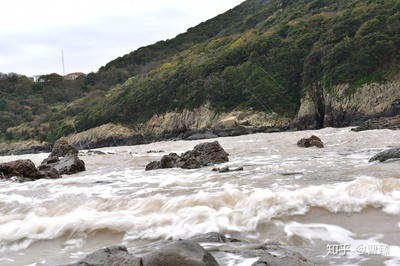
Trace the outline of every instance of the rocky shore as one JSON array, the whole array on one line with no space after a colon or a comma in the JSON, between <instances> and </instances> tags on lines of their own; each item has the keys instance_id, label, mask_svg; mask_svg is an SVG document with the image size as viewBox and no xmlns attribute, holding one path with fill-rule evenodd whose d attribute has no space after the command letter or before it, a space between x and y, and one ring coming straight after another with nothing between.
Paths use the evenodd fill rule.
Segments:
<instances>
[{"instance_id":1,"label":"rocky shore","mask_svg":"<svg viewBox=\"0 0 400 266\"><path fill-rule=\"evenodd\" d=\"M343 84L334 88L324 88L321 84L317 83L310 89L304 92L299 110L296 117L284 117L275 113L269 113L250 110L234 111L227 113L217 113L208 104L192 110L185 110L181 112L171 112L164 114L155 114L148 122L132 127L113 124L107 124L82 132L65 137L70 144L79 149L91 149L103 147L133 145L145 144L165 140L192 140L234 136L264 132L269 133L292 130L300 130L317 129L325 127L339 127L358 126L353 130L358 131L376 129L400 129L400 79L395 79L391 82L366 84L352 91L348 84ZM37 141L27 141L16 143L0 143L0 155L12 155L45 152L51 152L52 146L48 143L41 143Z\"/></svg>"}]
</instances>

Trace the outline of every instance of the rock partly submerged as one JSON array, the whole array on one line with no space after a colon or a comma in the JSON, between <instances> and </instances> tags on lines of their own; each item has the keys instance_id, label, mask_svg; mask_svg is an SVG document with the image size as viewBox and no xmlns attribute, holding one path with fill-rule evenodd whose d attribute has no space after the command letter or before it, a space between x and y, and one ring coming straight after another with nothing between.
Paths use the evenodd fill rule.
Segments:
<instances>
[{"instance_id":1,"label":"rock partly submerged","mask_svg":"<svg viewBox=\"0 0 400 266\"><path fill-rule=\"evenodd\" d=\"M229 161L228 155L219 143L218 141L211 142L201 143L195 146L193 150L187 151L183 154L179 155L175 153L171 153L162 157L160 161L153 161L148 164L145 169L146 171L158 169L170 168L174 168L195 169L204 166L223 163Z\"/></svg>"},{"instance_id":2,"label":"rock partly submerged","mask_svg":"<svg viewBox=\"0 0 400 266\"><path fill-rule=\"evenodd\" d=\"M324 148L324 145L321 139L318 137L314 135L312 135L312 136L308 138L304 138L300 139L297 143L298 146L307 148L310 147L315 146L319 148Z\"/></svg>"},{"instance_id":3,"label":"rock partly submerged","mask_svg":"<svg viewBox=\"0 0 400 266\"><path fill-rule=\"evenodd\" d=\"M144 247L139 247L129 250L124 246L114 246L101 249L90 254L79 261L65 266L96 266L100 265L105 266L127 265L134 266L163 266L167 265L182 266L219 266L218 260L222 259L221 254L233 254L241 256L247 259L252 257L255 261L251 266L268 265L285 266L289 265L304 266L309 266L314 265L301 254L274 242L261 244L252 244L236 239L232 239L215 232L212 232L196 236L186 240L160 241ZM204 243L207 248L205 248L200 244Z\"/></svg>"},{"instance_id":4,"label":"rock partly submerged","mask_svg":"<svg viewBox=\"0 0 400 266\"><path fill-rule=\"evenodd\" d=\"M61 178L61 175L65 174L70 175L81 171L85 171L85 164L78 156L78 150L62 139L55 144L53 149L49 156L37 167L35 165L30 159L23 159L2 163L0 165L0 179L7 179L20 182L28 181L32 181L40 179L52 179Z\"/></svg>"},{"instance_id":5,"label":"rock partly submerged","mask_svg":"<svg viewBox=\"0 0 400 266\"><path fill-rule=\"evenodd\" d=\"M369 161L369 162L378 161L382 162L386 161L390 159L400 159L400 148L392 148L394 149L389 149L385 151L379 153L372 157Z\"/></svg>"}]
</instances>

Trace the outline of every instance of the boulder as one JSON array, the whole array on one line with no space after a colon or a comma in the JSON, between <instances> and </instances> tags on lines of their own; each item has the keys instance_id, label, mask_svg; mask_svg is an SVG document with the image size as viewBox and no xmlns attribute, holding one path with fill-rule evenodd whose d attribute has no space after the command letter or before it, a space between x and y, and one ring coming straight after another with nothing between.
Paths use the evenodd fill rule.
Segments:
<instances>
[{"instance_id":1,"label":"boulder","mask_svg":"<svg viewBox=\"0 0 400 266\"><path fill-rule=\"evenodd\" d=\"M69 155L69 156L62 157L58 162L51 164L61 175L64 174L70 175L73 174L86 170L84 161L78 158L80 157L76 156L73 156Z\"/></svg>"},{"instance_id":2,"label":"boulder","mask_svg":"<svg viewBox=\"0 0 400 266\"><path fill-rule=\"evenodd\" d=\"M273 266L311 266L315 264L311 263L299 253L298 253L294 251L291 252L287 251L288 255L281 256L269 253L262 256L255 262L250 266L266 266L264 265Z\"/></svg>"},{"instance_id":3,"label":"boulder","mask_svg":"<svg viewBox=\"0 0 400 266\"><path fill-rule=\"evenodd\" d=\"M217 167L212 169L212 171L217 171L221 173L225 172L240 171L244 170L245 169L241 166L236 167L232 168L227 167L229 166L225 166L221 168L219 168Z\"/></svg>"},{"instance_id":4,"label":"boulder","mask_svg":"<svg viewBox=\"0 0 400 266\"><path fill-rule=\"evenodd\" d=\"M313 135L309 138L304 138L300 139L297 143L298 146L307 148L313 146L315 146L319 148L324 148L324 145L322 141L319 137Z\"/></svg>"},{"instance_id":5,"label":"boulder","mask_svg":"<svg viewBox=\"0 0 400 266\"><path fill-rule=\"evenodd\" d=\"M232 116L225 118L219 121L219 123L217 123L217 125L223 127L223 128L236 126L240 123L239 122L236 116Z\"/></svg>"},{"instance_id":6,"label":"boulder","mask_svg":"<svg viewBox=\"0 0 400 266\"><path fill-rule=\"evenodd\" d=\"M125 246L114 246L95 251L76 263L67 265L70 266L112 266L119 265L142 266L163 266L167 265L182 266L218 266L218 264L214 257L206 250L197 243L193 241L184 240L174 241L146 254L141 257L137 257L129 253Z\"/></svg>"},{"instance_id":7,"label":"boulder","mask_svg":"<svg viewBox=\"0 0 400 266\"><path fill-rule=\"evenodd\" d=\"M160 161L153 161L149 163L146 167L146 171L150 170L168 168L175 168L175 167L187 169L194 169L209 165L223 163L229 161L228 155L220 145L218 141L207 143L202 143L195 146L193 150L187 151L180 156L175 153L171 153L162 157Z\"/></svg>"},{"instance_id":8,"label":"boulder","mask_svg":"<svg viewBox=\"0 0 400 266\"><path fill-rule=\"evenodd\" d=\"M142 260L143 266L163 266L167 265L182 266L217 266L219 265L213 256L206 250L197 243L192 241L186 240L178 240L180 241L175 241L164 246L159 249L149 253L143 256Z\"/></svg>"},{"instance_id":9,"label":"boulder","mask_svg":"<svg viewBox=\"0 0 400 266\"><path fill-rule=\"evenodd\" d=\"M40 165L38 168L39 171L43 177L44 178L50 179L54 179L61 178L62 177L60 173L54 167L50 165Z\"/></svg>"},{"instance_id":10,"label":"boulder","mask_svg":"<svg viewBox=\"0 0 400 266\"><path fill-rule=\"evenodd\" d=\"M210 233L200 234L202 235L197 235L189 239L189 240L200 243L224 243L231 242L231 240L224 235L221 234L217 232L208 232Z\"/></svg>"},{"instance_id":11,"label":"boulder","mask_svg":"<svg viewBox=\"0 0 400 266\"><path fill-rule=\"evenodd\" d=\"M111 246L94 252L88 255L78 262L73 264L69 264L69 266L98 266L125 265L138 266L143 265L140 258L137 258L130 254L127 249L123 246Z\"/></svg>"},{"instance_id":12,"label":"boulder","mask_svg":"<svg viewBox=\"0 0 400 266\"><path fill-rule=\"evenodd\" d=\"M0 178L5 179L9 179L11 178L16 179L19 181L32 180L36 180L42 178L43 178L43 176L36 167L34 163L31 160L27 159L19 159L21 160L17 160L9 162L1 163L0 166Z\"/></svg>"},{"instance_id":13,"label":"boulder","mask_svg":"<svg viewBox=\"0 0 400 266\"><path fill-rule=\"evenodd\" d=\"M378 160L381 162L382 162L386 161L390 159L396 159L400 158L400 148L393 148L379 153L371 158L369 161L370 162Z\"/></svg>"},{"instance_id":14,"label":"boulder","mask_svg":"<svg viewBox=\"0 0 400 266\"><path fill-rule=\"evenodd\" d=\"M44 159L39 168L41 170L54 168L60 175L65 174L69 175L86 170L84 161L80 160L78 156L79 151L74 147L64 140L58 140L55 144L53 149L48 158ZM50 174L54 173L54 170L51 170L52 173L48 173Z\"/></svg>"},{"instance_id":15,"label":"boulder","mask_svg":"<svg viewBox=\"0 0 400 266\"><path fill-rule=\"evenodd\" d=\"M79 152L76 148L69 144L66 140L60 139L55 143L53 148L49 156L49 158L56 157L63 157L68 155L77 156Z\"/></svg>"}]
</instances>

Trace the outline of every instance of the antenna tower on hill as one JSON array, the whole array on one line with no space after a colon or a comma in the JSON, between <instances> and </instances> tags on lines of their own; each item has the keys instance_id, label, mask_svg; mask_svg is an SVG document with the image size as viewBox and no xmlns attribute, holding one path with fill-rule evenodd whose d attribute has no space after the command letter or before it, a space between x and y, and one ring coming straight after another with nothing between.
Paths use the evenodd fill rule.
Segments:
<instances>
[{"instance_id":1,"label":"antenna tower on hill","mask_svg":"<svg viewBox=\"0 0 400 266\"><path fill-rule=\"evenodd\" d=\"M62 55L62 62L63 76L65 76L65 70L64 59L64 55L63 50L61 51Z\"/></svg>"}]
</instances>

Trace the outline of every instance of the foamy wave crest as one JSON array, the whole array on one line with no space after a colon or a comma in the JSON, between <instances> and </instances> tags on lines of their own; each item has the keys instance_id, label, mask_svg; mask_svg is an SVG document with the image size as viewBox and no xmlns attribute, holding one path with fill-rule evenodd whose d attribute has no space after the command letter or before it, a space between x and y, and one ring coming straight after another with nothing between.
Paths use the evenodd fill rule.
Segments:
<instances>
[{"instance_id":1,"label":"foamy wave crest","mask_svg":"<svg viewBox=\"0 0 400 266\"><path fill-rule=\"evenodd\" d=\"M184 195L172 197L159 194L146 197L138 197L134 194L121 197L90 197L74 195L61 195L51 201L44 201L36 206L25 199L15 198L21 206L17 209L5 206L1 208L0 225L1 247L10 247L25 239L38 240L55 239L65 235L70 236L93 233L98 230L110 230L124 234L126 242L141 239L149 239L186 238L201 233L213 231L228 233L236 232L249 235L257 235L260 228L273 218L288 217L307 213L312 207L320 207L333 212L359 212L369 206L380 208L390 214L398 214L400 202L400 179L380 179L364 176L349 182L299 188L284 188L276 187L261 189L240 189L229 186L215 193L200 191L192 195Z\"/></svg>"}]
</instances>

